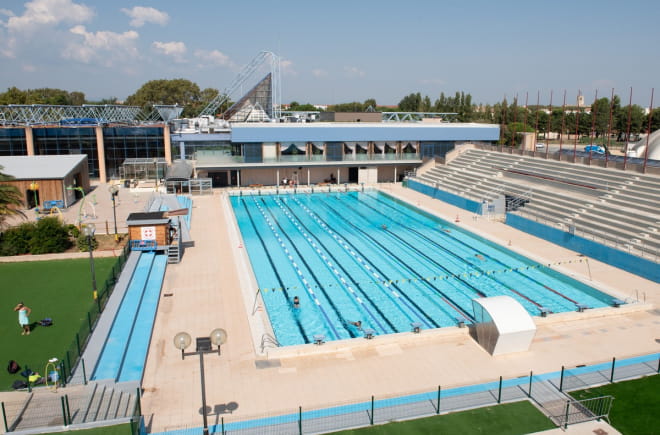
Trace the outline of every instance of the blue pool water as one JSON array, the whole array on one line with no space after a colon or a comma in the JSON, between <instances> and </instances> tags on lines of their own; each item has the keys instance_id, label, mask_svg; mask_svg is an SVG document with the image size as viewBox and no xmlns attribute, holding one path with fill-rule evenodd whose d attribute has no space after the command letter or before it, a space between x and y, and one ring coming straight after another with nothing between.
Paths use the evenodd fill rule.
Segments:
<instances>
[{"instance_id":1,"label":"blue pool water","mask_svg":"<svg viewBox=\"0 0 660 435\"><path fill-rule=\"evenodd\" d=\"M167 255L158 255L153 252L143 252L134 271L133 275L114 320L112 327L92 377L93 380L112 379L118 382L140 380L147 354L151 332L167 262Z\"/></svg>"},{"instance_id":2,"label":"blue pool water","mask_svg":"<svg viewBox=\"0 0 660 435\"><path fill-rule=\"evenodd\" d=\"M363 329L370 328L381 334L410 331L412 323L420 323L424 329L453 326L461 319L473 321L472 298L507 295L516 299L533 315L539 315L542 307L553 312L575 311L579 304L593 308L609 306L612 297L515 253L382 193L366 192L252 196L235 196L230 199L277 339L281 346L314 342L314 335L323 334L327 341L362 336L363 332L351 323L359 320ZM292 301L296 295L300 300L300 308L294 308Z\"/></svg>"}]
</instances>

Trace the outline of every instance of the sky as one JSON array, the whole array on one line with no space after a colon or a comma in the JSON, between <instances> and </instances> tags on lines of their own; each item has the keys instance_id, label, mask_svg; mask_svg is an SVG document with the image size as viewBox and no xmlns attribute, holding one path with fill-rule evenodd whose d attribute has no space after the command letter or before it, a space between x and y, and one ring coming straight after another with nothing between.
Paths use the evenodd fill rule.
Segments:
<instances>
[{"instance_id":1,"label":"sky","mask_svg":"<svg viewBox=\"0 0 660 435\"><path fill-rule=\"evenodd\" d=\"M282 102L329 104L375 99L379 105L396 105L404 96L417 91L434 101L443 91L447 96L459 91L471 94L475 103L493 104L505 97L534 105L540 92L540 104L547 104L552 90L554 105L560 104L565 89L569 105L581 91L588 103L597 95L609 97L613 87L626 105L633 87L633 102L648 108L652 89L660 86L660 0L451 1L433 0L236 1L214 0L177 1L171 0L0 0L0 92L14 85L20 89L47 87L84 92L88 100L116 97L122 101L149 80L185 78L204 88L228 89L243 68L262 51L274 52L280 57ZM267 62L245 84L253 83L267 72Z\"/></svg>"}]
</instances>

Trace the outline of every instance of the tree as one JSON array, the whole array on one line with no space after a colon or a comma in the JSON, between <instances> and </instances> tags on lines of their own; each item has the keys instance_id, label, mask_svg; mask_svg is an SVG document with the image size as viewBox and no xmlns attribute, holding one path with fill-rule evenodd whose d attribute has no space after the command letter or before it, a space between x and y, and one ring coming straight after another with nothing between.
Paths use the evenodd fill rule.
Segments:
<instances>
[{"instance_id":1,"label":"tree","mask_svg":"<svg viewBox=\"0 0 660 435\"><path fill-rule=\"evenodd\" d=\"M183 106L184 110L182 114L183 117L191 117L196 116L201 108L201 92L198 85L186 79L173 79L171 80L162 79L158 80L152 80L146 83L126 100L126 104L135 106L148 107L158 104Z\"/></svg>"},{"instance_id":2,"label":"tree","mask_svg":"<svg viewBox=\"0 0 660 435\"><path fill-rule=\"evenodd\" d=\"M651 126L649 134L650 133L651 133L659 129L660 129L660 108L655 108L648 116L651 117ZM648 125L648 118L647 116L646 122L647 120L647 127Z\"/></svg>"},{"instance_id":3,"label":"tree","mask_svg":"<svg viewBox=\"0 0 660 435\"><path fill-rule=\"evenodd\" d=\"M419 93L412 93L405 97L400 101L398 105L400 111L405 112L415 112L420 111L421 104L422 100L421 94Z\"/></svg>"},{"instance_id":4,"label":"tree","mask_svg":"<svg viewBox=\"0 0 660 435\"><path fill-rule=\"evenodd\" d=\"M4 167L0 166L0 228L2 228L7 217L17 215L23 217L25 217L24 213L19 209L23 204L21 193L16 187L11 185L2 183L13 179L14 178L1 172Z\"/></svg>"}]
</instances>

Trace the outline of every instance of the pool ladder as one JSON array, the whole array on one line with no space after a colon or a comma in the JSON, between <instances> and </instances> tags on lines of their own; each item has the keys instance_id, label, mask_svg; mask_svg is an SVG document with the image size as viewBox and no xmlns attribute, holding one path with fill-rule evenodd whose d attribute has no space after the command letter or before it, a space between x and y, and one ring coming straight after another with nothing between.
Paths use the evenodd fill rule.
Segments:
<instances>
[{"instance_id":1,"label":"pool ladder","mask_svg":"<svg viewBox=\"0 0 660 435\"><path fill-rule=\"evenodd\" d=\"M266 333L264 333L261 338L261 343L260 347L261 353L263 353L266 347L279 347L280 345L276 338L270 334Z\"/></svg>"}]
</instances>

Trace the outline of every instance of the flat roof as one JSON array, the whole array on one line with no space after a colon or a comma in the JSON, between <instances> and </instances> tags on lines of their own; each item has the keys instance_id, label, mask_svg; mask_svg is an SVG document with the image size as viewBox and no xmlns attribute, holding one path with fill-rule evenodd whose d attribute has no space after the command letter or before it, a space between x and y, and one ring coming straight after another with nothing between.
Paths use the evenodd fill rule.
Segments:
<instances>
[{"instance_id":1,"label":"flat roof","mask_svg":"<svg viewBox=\"0 0 660 435\"><path fill-rule=\"evenodd\" d=\"M499 125L495 124L463 123L424 123L402 122L380 122L376 123L360 122L316 122L312 123L232 123L231 142L281 142L320 141L324 142L371 141L494 141L499 139Z\"/></svg>"},{"instance_id":2,"label":"flat roof","mask_svg":"<svg viewBox=\"0 0 660 435\"><path fill-rule=\"evenodd\" d=\"M68 175L83 161L88 158L86 154L74 154L72 155L50 155L28 156L0 156L0 166L3 166L2 172L13 177L18 180L27 180L62 179Z\"/></svg>"}]
</instances>

